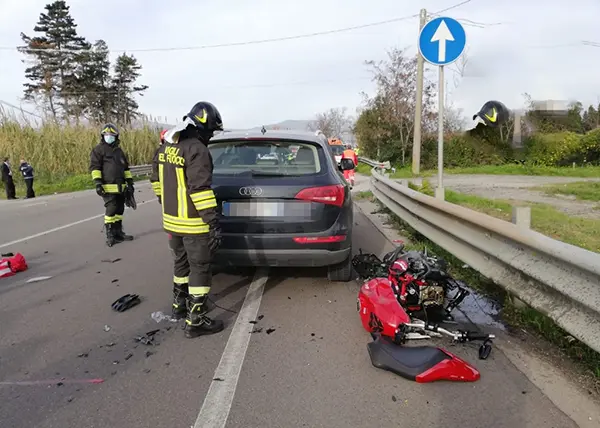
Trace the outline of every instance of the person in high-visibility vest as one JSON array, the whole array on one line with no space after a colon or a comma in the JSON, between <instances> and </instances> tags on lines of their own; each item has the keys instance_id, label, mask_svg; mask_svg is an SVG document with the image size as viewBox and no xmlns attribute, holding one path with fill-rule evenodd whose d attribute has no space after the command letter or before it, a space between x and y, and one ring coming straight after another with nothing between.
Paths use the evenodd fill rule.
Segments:
<instances>
[{"instance_id":1,"label":"person in high-visibility vest","mask_svg":"<svg viewBox=\"0 0 600 428\"><path fill-rule=\"evenodd\" d=\"M342 154L342 159L346 158L351 159L356 167L358 163L358 158L356 154L352 149L351 146L346 146L346 148ZM343 171L345 179L353 186L355 182L355 173L354 169L352 170L345 170Z\"/></svg>"}]
</instances>

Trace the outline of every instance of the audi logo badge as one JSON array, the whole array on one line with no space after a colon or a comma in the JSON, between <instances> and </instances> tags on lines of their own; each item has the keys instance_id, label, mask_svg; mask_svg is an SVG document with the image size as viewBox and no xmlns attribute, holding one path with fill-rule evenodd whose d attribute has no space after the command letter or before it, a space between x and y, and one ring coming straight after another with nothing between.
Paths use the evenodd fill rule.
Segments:
<instances>
[{"instance_id":1,"label":"audi logo badge","mask_svg":"<svg viewBox=\"0 0 600 428\"><path fill-rule=\"evenodd\" d=\"M263 194L263 189L259 187L241 187L239 190L239 194L243 196L249 196L253 197L260 196Z\"/></svg>"}]
</instances>

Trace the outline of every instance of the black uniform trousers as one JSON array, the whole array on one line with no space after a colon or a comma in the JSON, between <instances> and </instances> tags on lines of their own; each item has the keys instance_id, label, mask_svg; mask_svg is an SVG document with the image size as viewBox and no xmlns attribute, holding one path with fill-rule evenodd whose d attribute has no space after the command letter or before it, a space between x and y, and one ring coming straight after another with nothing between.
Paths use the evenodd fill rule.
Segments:
<instances>
[{"instance_id":1,"label":"black uniform trousers","mask_svg":"<svg viewBox=\"0 0 600 428\"><path fill-rule=\"evenodd\" d=\"M189 294L195 296L200 296L209 294L211 286L212 278L211 261L212 257L209 245L209 234L201 234L194 236L177 236L169 233L169 245L174 262L174 284L188 284L189 290Z\"/></svg>"},{"instance_id":2,"label":"black uniform trousers","mask_svg":"<svg viewBox=\"0 0 600 428\"><path fill-rule=\"evenodd\" d=\"M35 198L35 193L33 188L33 184L34 178L27 178L23 181L25 181L26 187L26 197L29 198Z\"/></svg>"},{"instance_id":3,"label":"black uniform trousers","mask_svg":"<svg viewBox=\"0 0 600 428\"><path fill-rule=\"evenodd\" d=\"M119 221L122 221L125 208L125 197L123 193L110 193L103 196L104 203L105 209L105 216L104 220L105 224L112 224Z\"/></svg>"},{"instance_id":4,"label":"black uniform trousers","mask_svg":"<svg viewBox=\"0 0 600 428\"><path fill-rule=\"evenodd\" d=\"M15 199L16 197L16 191L13 179L10 175L4 183L5 187L6 195L7 199Z\"/></svg>"}]
</instances>

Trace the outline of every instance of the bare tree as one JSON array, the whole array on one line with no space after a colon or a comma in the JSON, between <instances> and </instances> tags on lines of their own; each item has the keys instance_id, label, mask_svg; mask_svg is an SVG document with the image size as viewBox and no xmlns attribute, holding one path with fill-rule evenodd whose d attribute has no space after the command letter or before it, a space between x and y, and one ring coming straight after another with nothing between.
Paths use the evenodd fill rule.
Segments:
<instances>
[{"instance_id":1,"label":"bare tree","mask_svg":"<svg viewBox=\"0 0 600 428\"><path fill-rule=\"evenodd\" d=\"M464 77L467 66L469 60L468 55L468 48L466 48L460 58L453 64L449 67L452 72L453 76L453 81L455 90L459 86L461 81Z\"/></svg>"},{"instance_id":2,"label":"bare tree","mask_svg":"<svg viewBox=\"0 0 600 428\"><path fill-rule=\"evenodd\" d=\"M308 125L308 129L312 131L320 130L329 138L337 137L340 138L343 132L351 127L352 119L347 114L347 110L346 106L341 108L332 108L324 112L317 114L314 122Z\"/></svg>"},{"instance_id":3,"label":"bare tree","mask_svg":"<svg viewBox=\"0 0 600 428\"><path fill-rule=\"evenodd\" d=\"M393 137L399 146L402 164L405 164L407 152L411 149L414 124L414 115L416 107L416 97L417 83L416 78L417 60L415 56L408 56L405 49L395 48L388 52L388 60L379 62L367 61L366 63L372 70L377 87L378 96L370 101L371 107L375 108L383 115L382 119L393 127L389 132L388 138ZM425 79L423 91L423 128L428 129L432 119L432 109L434 84Z\"/></svg>"}]
</instances>

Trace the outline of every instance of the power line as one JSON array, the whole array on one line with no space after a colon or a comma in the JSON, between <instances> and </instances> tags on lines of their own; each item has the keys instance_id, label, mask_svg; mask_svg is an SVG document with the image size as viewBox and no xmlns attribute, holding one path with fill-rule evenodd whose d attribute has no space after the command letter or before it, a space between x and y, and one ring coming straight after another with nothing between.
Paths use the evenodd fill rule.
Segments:
<instances>
[{"instance_id":1,"label":"power line","mask_svg":"<svg viewBox=\"0 0 600 428\"><path fill-rule=\"evenodd\" d=\"M114 52L132 53L137 52L157 52L172 51L195 50L209 49L253 45L294 40L341 33L372 27L390 24L419 17L418 13L413 15L401 17L365 24L337 29L298 35L256 40L208 45L185 47L144 48L134 49L109 49L109 51ZM38 51L45 52L78 51L89 51L89 49L67 49L45 48L23 48L22 51L27 52L34 52ZM434 13L438 14L454 9L471 2L473 0L466 0ZM19 50L19 47L12 47L0 46L0 50Z\"/></svg>"}]
</instances>

